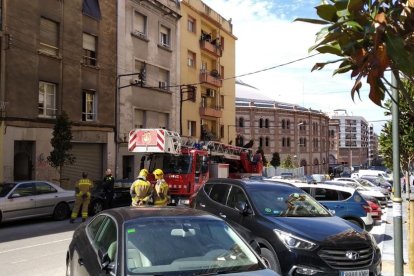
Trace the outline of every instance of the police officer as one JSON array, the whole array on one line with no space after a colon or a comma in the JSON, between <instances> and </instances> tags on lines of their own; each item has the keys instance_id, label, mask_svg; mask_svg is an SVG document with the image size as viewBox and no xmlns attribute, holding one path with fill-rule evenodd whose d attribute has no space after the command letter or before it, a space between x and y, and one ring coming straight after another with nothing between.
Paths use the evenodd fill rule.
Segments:
<instances>
[{"instance_id":1,"label":"police officer","mask_svg":"<svg viewBox=\"0 0 414 276\"><path fill-rule=\"evenodd\" d=\"M155 176L156 181L157 179L154 189L154 205L159 206L167 206L170 200L168 183L166 182L164 178L163 171L160 169L156 169L153 173Z\"/></svg>"},{"instance_id":2,"label":"police officer","mask_svg":"<svg viewBox=\"0 0 414 276\"><path fill-rule=\"evenodd\" d=\"M112 202L114 194L114 178L112 175L111 169L107 169L105 174L106 174L103 180L103 190L105 195L106 205L107 208L111 208L112 206Z\"/></svg>"},{"instance_id":3,"label":"police officer","mask_svg":"<svg viewBox=\"0 0 414 276\"><path fill-rule=\"evenodd\" d=\"M133 183L131 186L130 191L131 196L132 200L132 206L137 206L148 205L152 203L151 201L152 195L152 187L149 181L145 180L149 173L147 169L142 169L139 173L138 177L137 178Z\"/></svg>"},{"instance_id":4,"label":"police officer","mask_svg":"<svg viewBox=\"0 0 414 276\"><path fill-rule=\"evenodd\" d=\"M82 212L81 210L82 221L84 222L88 216L88 207L90 202L93 183L90 179L87 178L87 174L88 173L84 172L82 174L82 178L76 183L75 188L75 203L72 212L70 220L70 223L73 223L76 218L77 218L79 211L81 204L82 206Z\"/></svg>"}]
</instances>

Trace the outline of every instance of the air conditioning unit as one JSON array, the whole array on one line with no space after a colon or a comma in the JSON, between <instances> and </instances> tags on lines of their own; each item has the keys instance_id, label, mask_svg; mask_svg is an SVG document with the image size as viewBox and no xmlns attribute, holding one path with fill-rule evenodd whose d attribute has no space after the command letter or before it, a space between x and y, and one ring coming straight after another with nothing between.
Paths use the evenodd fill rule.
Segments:
<instances>
[{"instance_id":1,"label":"air conditioning unit","mask_svg":"<svg viewBox=\"0 0 414 276\"><path fill-rule=\"evenodd\" d=\"M136 85L140 84L141 80L142 79L136 78L134 78L130 80L130 84L135 85Z\"/></svg>"},{"instance_id":2,"label":"air conditioning unit","mask_svg":"<svg viewBox=\"0 0 414 276\"><path fill-rule=\"evenodd\" d=\"M213 89L207 89L206 92L208 97L215 97L215 92L217 92Z\"/></svg>"},{"instance_id":3,"label":"air conditioning unit","mask_svg":"<svg viewBox=\"0 0 414 276\"><path fill-rule=\"evenodd\" d=\"M163 89L167 89L167 85L168 87L167 82L161 81L160 81L159 82L159 88Z\"/></svg>"}]
</instances>

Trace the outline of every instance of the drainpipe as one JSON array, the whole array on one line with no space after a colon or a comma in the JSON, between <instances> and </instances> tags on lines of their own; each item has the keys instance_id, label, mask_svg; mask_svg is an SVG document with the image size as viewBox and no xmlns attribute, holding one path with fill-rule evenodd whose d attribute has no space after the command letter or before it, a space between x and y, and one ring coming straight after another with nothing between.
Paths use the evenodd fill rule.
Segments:
<instances>
[{"instance_id":1,"label":"drainpipe","mask_svg":"<svg viewBox=\"0 0 414 276\"><path fill-rule=\"evenodd\" d=\"M0 181L4 181L4 137L6 133L6 124L5 120L6 114L6 96L5 94L6 82L5 78L6 74L6 46L7 40L5 35L7 26L6 23L6 10L7 12L6 0L1 0L1 27L0 48L1 46L0 55L0 104L1 108L0 129Z\"/></svg>"}]
</instances>

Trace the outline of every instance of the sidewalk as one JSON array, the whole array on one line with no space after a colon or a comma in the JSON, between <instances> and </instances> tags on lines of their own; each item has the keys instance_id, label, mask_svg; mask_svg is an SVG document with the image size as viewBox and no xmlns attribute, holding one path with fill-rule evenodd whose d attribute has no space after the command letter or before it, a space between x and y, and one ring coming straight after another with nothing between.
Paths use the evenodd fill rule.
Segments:
<instances>
[{"instance_id":1,"label":"sidewalk","mask_svg":"<svg viewBox=\"0 0 414 276\"><path fill-rule=\"evenodd\" d=\"M392 202L390 202L387 209L385 210L386 214L384 214L382 218L383 222L380 227L381 229L378 231L374 231L381 234L377 234L373 233L377 241L382 253L382 276L394 276L394 236L394 232L392 208ZM403 241L403 259L405 264L404 267L404 276L414 276L414 274L410 274L408 271L408 258L407 223L407 210L408 202L406 199L406 194L402 194L403 201L402 206L402 211L403 215L402 219ZM414 198L414 193L411 193L411 198Z\"/></svg>"}]
</instances>

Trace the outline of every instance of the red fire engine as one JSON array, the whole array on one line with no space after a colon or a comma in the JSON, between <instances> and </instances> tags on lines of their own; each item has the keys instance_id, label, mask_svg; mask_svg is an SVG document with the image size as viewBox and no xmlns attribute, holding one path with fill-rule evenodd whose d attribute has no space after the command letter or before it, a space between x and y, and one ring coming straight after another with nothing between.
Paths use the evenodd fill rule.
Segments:
<instances>
[{"instance_id":1,"label":"red fire engine","mask_svg":"<svg viewBox=\"0 0 414 276\"><path fill-rule=\"evenodd\" d=\"M253 154L252 149L244 148L225 144L214 141L194 141L182 137L176 132L163 129L135 129L130 131L129 136L128 151L138 153L144 153L145 159L140 166L145 167L151 172L158 168L163 170L165 179L169 185L172 203L181 204L187 204L190 196L195 192L211 177L221 177L240 178L255 175L262 175L263 163L260 154ZM154 182L152 174L148 181Z\"/></svg>"}]
</instances>

